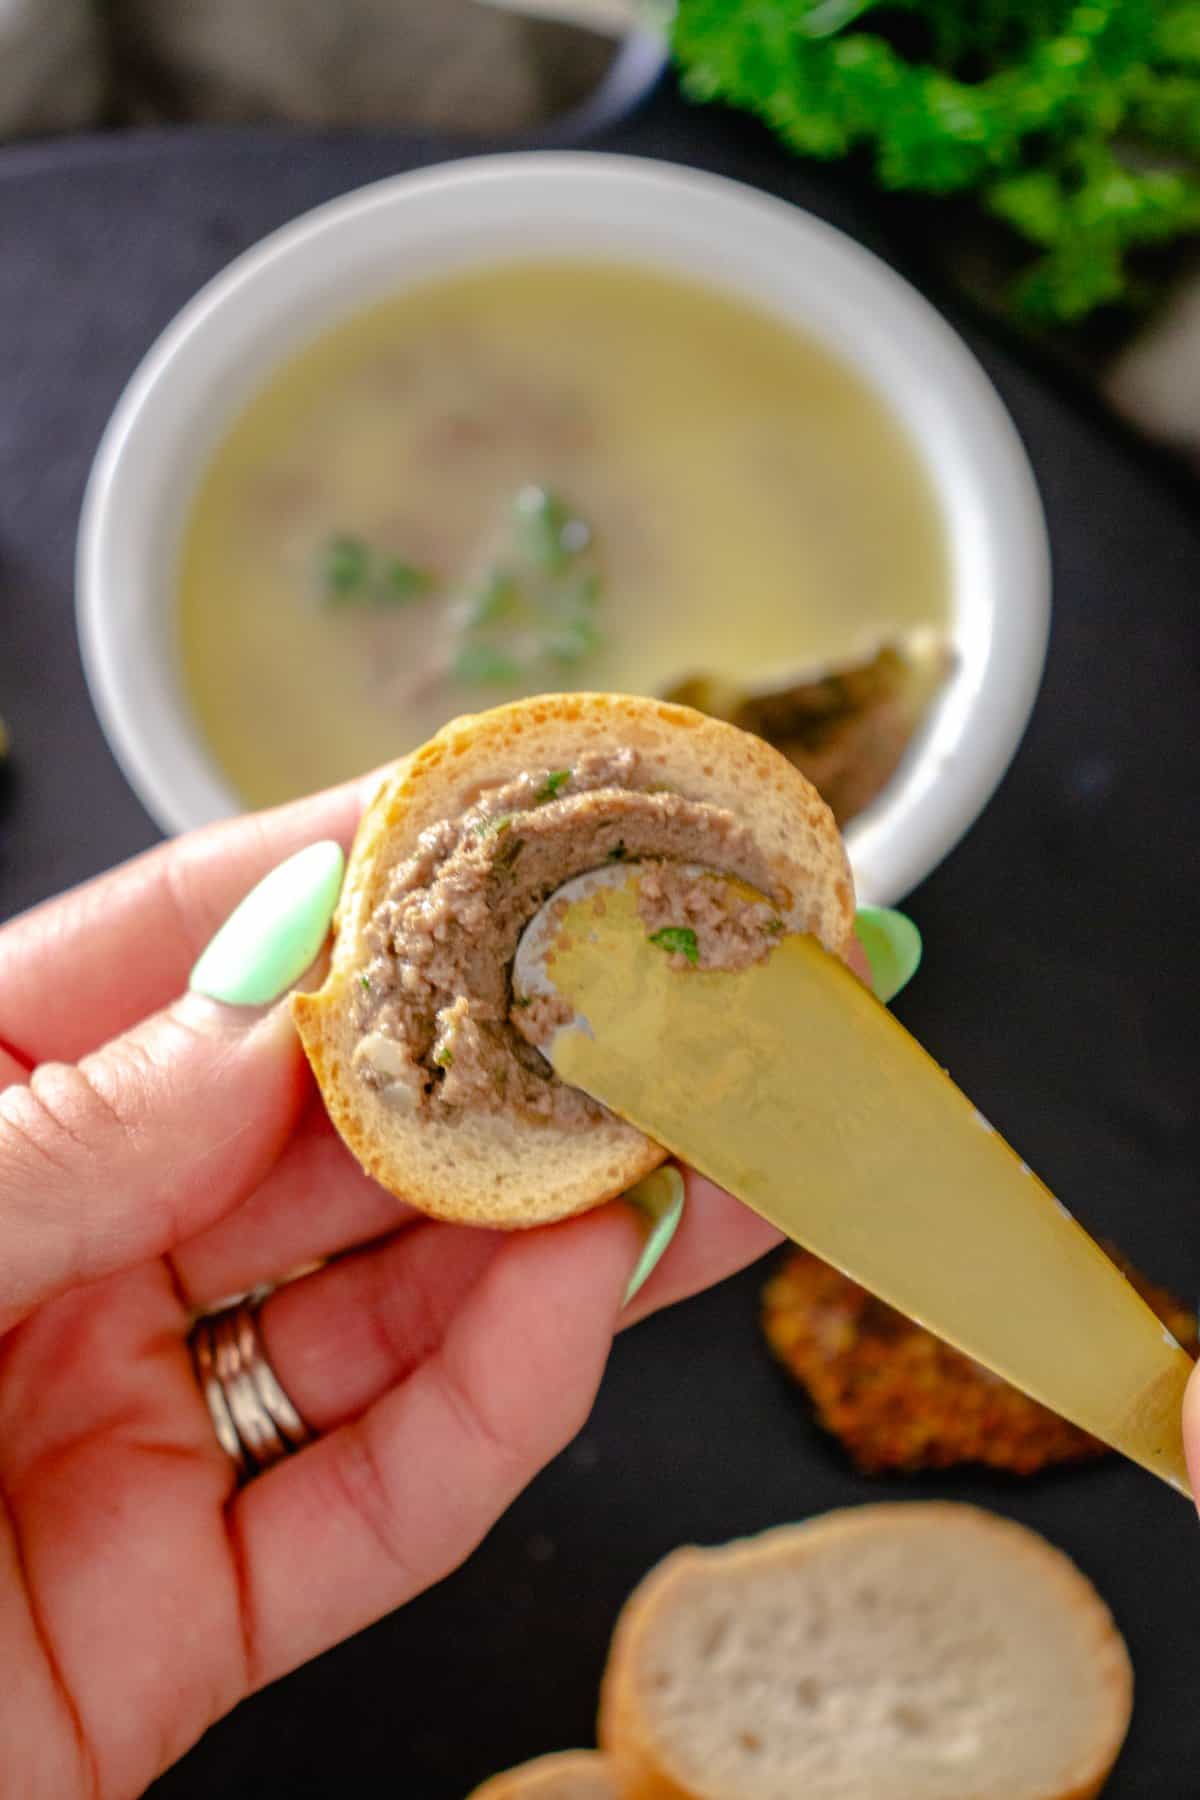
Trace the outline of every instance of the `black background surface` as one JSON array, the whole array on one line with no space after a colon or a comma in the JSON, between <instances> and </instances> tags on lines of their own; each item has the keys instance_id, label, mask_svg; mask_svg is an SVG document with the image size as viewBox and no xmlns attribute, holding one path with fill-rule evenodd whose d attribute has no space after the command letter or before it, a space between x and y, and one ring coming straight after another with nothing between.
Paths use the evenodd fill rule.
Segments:
<instances>
[{"instance_id":1,"label":"black background surface","mask_svg":"<svg viewBox=\"0 0 1200 1800\"><path fill-rule=\"evenodd\" d=\"M910 901L927 943L927 965L896 1010L1081 1217L1187 1296L1200 1292L1195 925L1200 868L1196 797L1200 511L1186 483L1023 353L934 294L997 382L1029 449L1047 510L1055 560L1056 614L1048 671L1032 726L1003 787L967 840ZM1139 1680L1134 1728L1108 1795L1182 1797L1200 1793L1200 1531L1187 1504L1121 1463L1023 1485L986 1477L877 1482L857 1477L813 1427L757 1338L758 1269L623 1338L585 1433L527 1492L460 1572L400 1613L240 1708L153 1790L163 1800L396 1795L457 1800L482 1776L535 1753L589 1739L606 1640L623 1595L654 1559L683 1540L716 1541L836 1505L903 1496L950 1495L985 1503L1045 1531L1097 1581L1127 1635ZM72 617L72 545L86 468L118 392L151 340L199 284L268 229L362 182L446 156L446 145L378 137L180 131L0 152L0 701L17 746L0 822L0 911L8 915L150 844L157 835L106 750L79 669ZM911 269L927 267L922 245L888 236L888 212L848 177L793 164L753 125L690 110L667 87L600 144L716 169L790 197Z\"/></svg>"}]
</instances>

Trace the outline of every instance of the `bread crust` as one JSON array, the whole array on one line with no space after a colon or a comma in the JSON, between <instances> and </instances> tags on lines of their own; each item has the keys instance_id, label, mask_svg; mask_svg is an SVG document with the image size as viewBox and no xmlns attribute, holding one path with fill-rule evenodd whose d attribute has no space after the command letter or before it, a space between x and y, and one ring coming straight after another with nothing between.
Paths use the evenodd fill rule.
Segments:
<instances>
[{"instance_id":1,"label":"bread crust","mask_svg":"<svg viewBox=\"0 0 1200 1800\"><path fill-rule=\"evenodd\" d=\"M1107 1697L1108 1729L1096 1738L1091 1757L1073 1773L1071 1784L1044 1800L1094 1800L1104 1786L1128 1731L1133 1701L1133 1672L1125 1643L1106 1605L1089 1581L1063 1552L1029 1529L983 1509L955 1502L896 1502L838 1509L798 1525L784 1526L713 1549L683 1547L656 1564L628 1598L618 1618L601 1686L597 1742L611 1762L621 1800L741 1800L731 1789L687 1787L660 1744L656 1744L635 1674L640 1648L660 1613L669 1608L677 1588L700 1570L714 1581L748 1561L788 1560L853 1540L856 1535L927 1528L935 1534L947 1525L967 1526L980 1534L980 1550L1038 1565L1039 1578L1056 1592L1065 1608L1086 1620L1097 1678Z\"/></svg>"},{"instance_id":2,"label":"bread crust","mask_svg":"<svg viewBox=\"0 0 1200 1800\"><path fill-rule=\"evenodd\" d=\"M502 784L523 771L566 767L585 752L631 745L648 780L734 813L748 829L773 875L793 929L810 929L832 953L845 956L853 937L854 899L849 864L830 810L788 760L756 738L685 707L629 696L573 694L540 697L452 721L435 738L389 770L361 820L338 907L329 972L319 991L293 997L293 1016L334 1126L365 1170L394 1194L435 1217L478 1225L519 1229L570 1216L618 1195L664 1160L662 1148L620 1120L606 1120L584 1131L497 1112L469 1114L452 1121L403 1112L356 1078L352 1068L355 1034L352 1003L366 954L365 933L394 869L411 855L423 830L464 812L482 789Z\"/></svg>"},{"instance_id":3,"label":"bread crust","mask_svg":"<svg viewBox=\"0 0 1200 1800\"><path fill-rule=\"evenodd\" d=\"M599 1753L592 1751L566 1751L540 1757L489 1779L468 1796L468 1800L600 1800L604 1797L617 1800L618 1790L609 1776L607 1763Z\"/></svg>"}]
</instances>

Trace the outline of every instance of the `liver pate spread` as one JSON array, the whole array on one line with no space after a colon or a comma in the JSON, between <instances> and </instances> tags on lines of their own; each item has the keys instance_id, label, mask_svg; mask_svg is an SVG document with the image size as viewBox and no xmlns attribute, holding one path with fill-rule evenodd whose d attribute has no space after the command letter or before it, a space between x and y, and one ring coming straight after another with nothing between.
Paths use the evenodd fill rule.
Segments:
<instances>
[{"instance_id":1,"label":"liver pate spread","mask_svg":"<svg viewBox=\"0 0 1200 1800\"><path fill-rule=\"evenodd\" d=\"M649 864L641 879L638 908L651 936L672 958L674 966L737 970L761 960L785 927L778 909L768 902L746 896L718 876L699 873L666 861Z\"/></svg>"},{"instance_id":2,"label":"liver pate spread","mask_svg":"<svg viewBox=\"0 0 1200 1800\"><path fill-rule=\"evenodd\" d=\"M640 905L649 931L680 966L739 967L765 953L782 927L776 910L756 900L731 900L724 885L678 867L692 863L731 873L760 890L770 891L770 874L745 827L728 810L650 785L640 774L637 752L626 748L582 755L571 769L529 772L479 794L468 810L423 832L413 855L399 867L367 930L369 960L357 977L355 1066L360 1078L398 1103L450 1120L465 1109L511 1110L535 1120L585 1125L604 1115L595 1101L562 1083L522 1030L525 1020L511 993L511 965L522 930L551 894L575 875L616 862L645 861Z\"/></svg>"}]
</instances>

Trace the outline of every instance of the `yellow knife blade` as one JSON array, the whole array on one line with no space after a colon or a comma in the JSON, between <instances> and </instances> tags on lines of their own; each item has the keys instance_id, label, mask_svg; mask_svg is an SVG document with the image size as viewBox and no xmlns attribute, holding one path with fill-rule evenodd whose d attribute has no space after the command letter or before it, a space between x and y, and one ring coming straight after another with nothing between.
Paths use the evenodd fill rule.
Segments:
<instances>
[{"instance_id":1,"label":"yellow knife blade","mask_svg":"<svg viewBox=\"0 0 1200 1800\"><path fill-rule=\"evenodd\" d=\"M569 882L529 930L517 958L518 990L555 989L576 1014L545 1049L556 1071L725 1188L796 1241L993 1371L1188 1495L1180 1412L1192 1361L1110 1260L940 1068L859 981L811 937L787 936L762 961L738 973L681 968L649 939L638 908L636 865Z\"/></svg>"}]
</instances>

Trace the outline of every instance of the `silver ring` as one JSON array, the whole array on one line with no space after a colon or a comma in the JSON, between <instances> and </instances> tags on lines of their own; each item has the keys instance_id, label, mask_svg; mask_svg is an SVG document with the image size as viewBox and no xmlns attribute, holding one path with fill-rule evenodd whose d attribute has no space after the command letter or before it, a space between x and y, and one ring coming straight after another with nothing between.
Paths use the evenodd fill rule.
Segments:
<instances>
[{"instance_id":1,"label":"silver ring","mask_svg":"<svg viewBox=\"0 0 1200 1800\"><path fill-rule=\"evenodd\" d=\"M195 1371L219 1444L233 1462L240 1481L248 1480L312 1441L313 1434L283 1388L269 1362L259 1333L254 1302L243 1300L196 1321L189 1340Z\"/></svg>"}]
</instances>

